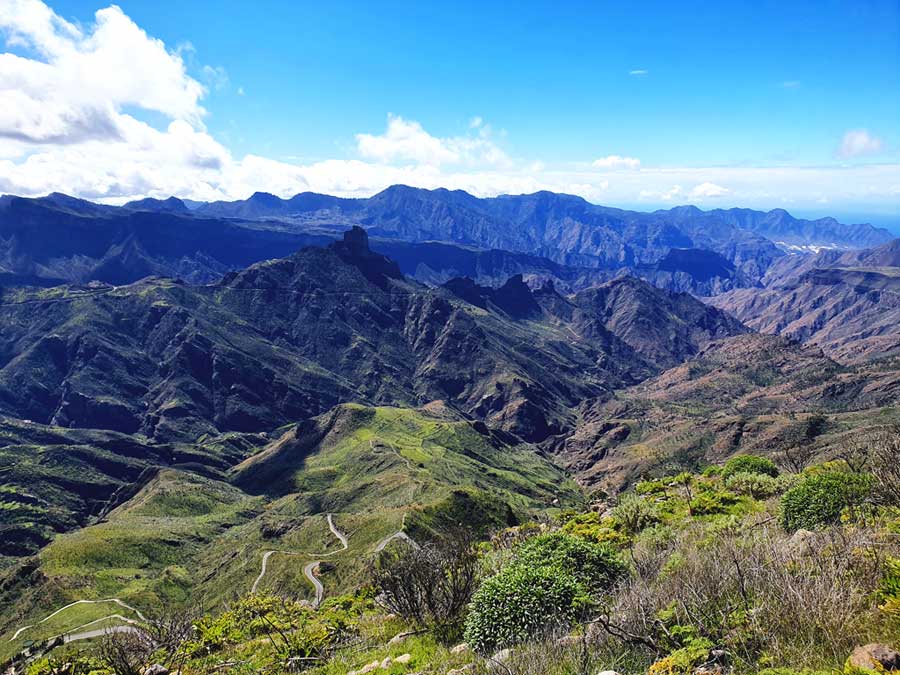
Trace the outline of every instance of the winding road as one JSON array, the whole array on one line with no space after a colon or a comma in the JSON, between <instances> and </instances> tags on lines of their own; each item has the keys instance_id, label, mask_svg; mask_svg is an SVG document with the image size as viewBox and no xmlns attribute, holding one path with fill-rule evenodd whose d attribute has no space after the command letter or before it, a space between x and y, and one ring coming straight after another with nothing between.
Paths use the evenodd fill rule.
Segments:
<instances>
[{"instance_id":1,"label":"winding road","mask_svg":"<svg viewBox=\"0 0 900 675\"><path fill-rule=\"evenodd\" d=\"M121 632L136 632L140 630L137 621L118 614L112 614L88 622L61 636L64 643L101 637L105 634ZM261 569L251 588L251 593L255 592L266 574L269 558L276 553L287 555L320 558L327 558L347 550L349 546L348 537L337 528L333 519L333 515L329 513L326 517L330 532L337 538L341 545L340 549L334 551L319 553L271 550L263 553ZM8 641L13 642L24 632L48 621L71 607L84 604L93 604L114 603L131 612L141 621L146 622L147 618L138 610L118 598L109 598L100 600L78 600L61 607L34 624L19 627ZM315 606L319 606L324 598L324 586L315 575L315 569L324 561L320 560L312 560L303 567L303 574L313 587L315 592ZM399 539L418 549L418 545L404 532L406 515L404 515L400 530L385 537L376 544L374 552L381 552L392 540ZM111 619L122 621L124 625L118 625L84 631L80 629Z\"/></svg>"},{"instance_id":2,"label":"winding road","mask_svg":"<svg viewBox=\"0 0 900 675\"><path fill-rule=\"evenodd\" d=\"M140 611L117 598L111 598L100 600L80 600L73 602L58 609L41 620L34 624L24 626L17 629L9 641L15 641L22 632L29 629L44 623L67 609L77 605L86 604L93 604L114 603L134 613L141 621L146 621L146 618ZM95 623L106 618L114 618L120 615L111 615L94 621L89 623Z\"/></svg>"},{"instance_id":3,"label":"winding road","mask_svg":"<svg viewBox=\"0 0 900 675\"><path fill-rule=\"evenodd\" d=\"M264 552L260 571L251 588L251 593L255 592L266 573L269 559L275 553L294 556L317 557L329 557L346 550L349 546L347 537L337 529L334 523L332 514L327 514L326 518L330 531L341 543L341 549L334 551L322 553L312 553L272 550ZM313 586L315 591L315 606L319 605L324 597L324 587L314 573L316 568L322 561L316 560L305 565L303 573Z\"/></svg>"}]
</instances>

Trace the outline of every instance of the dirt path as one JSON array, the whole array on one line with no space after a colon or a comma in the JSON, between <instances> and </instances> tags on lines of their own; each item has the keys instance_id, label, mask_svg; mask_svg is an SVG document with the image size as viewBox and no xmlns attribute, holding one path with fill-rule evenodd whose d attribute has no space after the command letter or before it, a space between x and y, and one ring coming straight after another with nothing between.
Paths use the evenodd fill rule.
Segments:
<instances>
[{"instance_id":1,"label":"dirt path","mask_svg":"<svg viewBox=\"0 0 900 675\"><path fill-rule=\"evenodd\" d=\"M390 542L396 539L400 539L405 541L414 548L418 549L419 547L417 543L404 532L405 526L406 516L405 512L401 522L401 528L400 530L389 535L380 540L374 549L375 553L381 552Z\"/></svg>"},{"instance_id":2,"label":"dirt path","mask_svg":"<svg viewBox=\"0 0 900 675\"><path fill-rule=\"evenodd\" d=\"M378 543L373 552L380 552L392 541L396 539L404 540L414 548L419 548L418 544L409 537L405 532L401 530L385 537Z\"/></svg>"},{"instance_id":3,"label":"dirt path","mask_svg":"<svg viewBox=\"0 0 900 675\"><path fill-rule=\"evenodd\" d=\"M380 444L388 448L392 454L396 455L406 466L410 471L414 471L415 468L409 459L402 455L393 444L386 442L381 442ZM375 440L370 440L370 448L374 455L382 454L376 448Z\"/></svg>"},{"instance_id":4,"label":"dirt path","mask_svg":"<svg viewBox=\"0 0 900 675\"><path fill-rule=\"evenodd\" d=\"M140 633L143 631L133 626L126 625L122 626L116 626L77 633L67 634L62 637L63 643L66 643L100 637L112 633Z\"/></svg>"}]
</instances>

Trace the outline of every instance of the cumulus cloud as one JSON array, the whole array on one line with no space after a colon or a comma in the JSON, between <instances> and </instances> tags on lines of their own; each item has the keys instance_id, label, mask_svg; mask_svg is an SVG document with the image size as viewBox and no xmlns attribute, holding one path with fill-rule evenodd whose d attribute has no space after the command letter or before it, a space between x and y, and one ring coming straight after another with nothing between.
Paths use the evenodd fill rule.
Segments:
<instances>
[{"instance_id":1,"label":"cumulus cloud","mask_svg":"<svg viewBox=\"0 0 900 675\"><path fill-rule=\"evenodd\" d=\"M881 201L894 204L900 191L900 168L897 164L815 167L647 167L633 157L613 155L592 161L563 164L547 158L513 158L496 141L505 136L481 117L474 117L450 135L436 135L415 120L394 114L357 134L348 158L296 164L255 155L236 157L205 129L203 100L209 89L227 83L225 71L197 64L199 56L188 43L171 48L146 33L116 6L97 11L92 24L80 27L65 21L39 0L0 0L0 35L5 38L8 52L0 54L0 192L32 196L57 191L106 202L121 202L136 198L176 196L201 200L242 199L261 189L285 197L307 190L346 196L367 196L396 183L431 188L462 189L479 196L547 190L572 193L600 203L656 205L727 198L731 204L770 207L792 200L810 205L827 196L834 203ZM868 142L851 141L854 153L872 146L871 136ZM135 108L154 113L148 116L136 114Z\"/></svg>"},{"instance_id":2,"label":"cumulus cloud","mask_svg":"<svg viewBox=\"0 0 900 675\"><path fill-rule=\"evenodd\" d=\"M358 151L362 157L384 163L400 161L438 167L443 164L474 164L509 165L509 158L490 138L490 129L479 116L470 122L470 128L477 129L477 135L472 135L441 138L433 136L423 129L420 123L389 114L387 129L384 134L376 135L361 133L356 136Z\"/></svg>"},{"instance_id":3,"label":"cumulus cloud","mask_svg":"<svg viewBox=\"0 0 900 675\"><path fill-rule=\"evenodd\" d=\"M593 168L614 170L619 169L636 169L640 167L640 159L629 157L624 157L617 155L610 155L606 157L594 160L592 164Z\"/></svg>"},{"instance_id":4,"label":"cumulus cloud","mask_svg":"<svg viewBox=\"0 0 900 675\"><path fill-rule=\"evenodd\" d=\"M26 58L13 53L0 54L0 136L35 143L75 143L98 138L122 138L121 111L125 106L133 106L197 124L205 113L200 101L205 92L204 87L187 74L181 56L167 50L161 41L151 38L115 5L98 11L91 31L86 33L61 18L39 0L4 0L0 5L0 31L6 34L8 45L32 50L39 58Z\"/></svg>"},{"instance_id":5,"label":"cumulus cloud","mask_svg":"<svg viewBox=\"0 0 900 675\"><path fill-rule=\"evenodd\" d=\"M721 197L729 193L730 190L711 182L704 182L694 187L690 192L690 196L697 199Z\"/></svg>"},{"instance_id":6,"label":"cumulus cloud","mask_svg":"<svg viewBox=\"0 0 900 675\"><path fill-rule=\"evenodd\" d=\"M871 134L865 129L848 130L843 137L837 152L837 155L842 158L851 158L881 153L884 144L880 138Z\"/></svg>"}]
</instances>

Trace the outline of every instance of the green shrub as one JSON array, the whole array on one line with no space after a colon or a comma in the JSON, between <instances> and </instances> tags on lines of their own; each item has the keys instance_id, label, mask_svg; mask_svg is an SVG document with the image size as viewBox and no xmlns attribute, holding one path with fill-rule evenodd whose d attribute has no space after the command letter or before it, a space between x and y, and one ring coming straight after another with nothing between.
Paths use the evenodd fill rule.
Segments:
<instances>
[{"instance_id":1,"label":"green shrub","mask_svg":"<svg viewBox=\"0 0 900 675\"><path fill-rule=\"evenodd\" d=\"M777 466L769 459L764 457L752 455L742 455L729 459L726 463L722 471L722 478L726 479L735 474L740 473L751 473L767 475L773 477L777 477L779 473Z\"/></svg>"},{"instance_id":2,"label":"green shrub","mask_svg":"<svg viewBox=\"0 0 900 675\"><path fill-rule=\"evenodd\" d=\"M521 564L513 564L486 580L474 595L465 627L465 641L478 653L485 654L569 627L576 619L581 608L578 601L580 593L579 585L574 578L552 567L531 567Z\"/></svg>"},{"instance_id":3,"label":"green shrub","mask_svg":"<svg viewBox=\"0 0 900 675\"><path fill-rule=\"evenodd\" d=\"M627 573L627 568L613 548L608 545L591 542L562 532L552 532L529 539L517 548L515 554L515 563L532 567L552 567L559 573L569 574L589 593L601 593L607 590Z\"/></svg>"},{"instance_id":4,"label":"green shrub","mask_svg":"<svg viewBox=\"0 0 900 675\"><path fill-rule=\"evenodd\" d=\"M728 491L720 491L702 490L690 502L690 510L693 515L712 515L728 513L731 507L740 501L737 495Z\"/></svg>"},{"instance_id":5,"label":"green shrub","mask_svg":"<svg viewBox=\"0 0 900 675\"><path fill-rule=\"evenodd\" d=\"M576 537L597 543L606 543L618 546L626 546L629 541L628 537L616 528L616 521L610 516L601 517L596 511L577 515L568 520L563 527L561 531Z\"/></svg>"},{"instance_id":6,"label":"green shrub","mask_svg":"<svg viewBox=\"0 0 900 675\"><path fill-rule=\"evenodd\" d=\"M812 529L819 526L838 522L842 511L846 508L856 506L862 503L871 491L872 481L868 475L848 472L826 472L807 475L798 484L787 491L781 498L781 525L790 532L800 529Z\"/></svg>"},{"instance_id":7,"label":"green shrub","mask_svg":"<svg viewBox=\"0 0 900 675\"><path fill-rule=\"evenodd\" d=\"M640 495L666 495L669 481L662 479L656 479L654 480L646 480L638 482L635 486L635 492Z\"/></svg>"},{"instance_id":8,"label":"green shrub","mask_svg":"<svg viewBox=\"0 0 900 675\"><path fill-rule=\"evenodd\" d=\"M704 638L696 638L686 646L674 651L664 658L651 665L648 671L650 675L689 675L695 671L696 667L708 660L710 650L713 646L712 642Z\"/></svg>"},{"instance_id":9,"label":"green shrub","mask_svg":"<svg viewBox=\"0 0 900 675\"><path fill-rule=\"evenodd\" d=\"M746 472L739 472L729 476L725 482L727 488L732 491L739 494L748 495L756 499L762 499L778 494L780 485L778 479L764 473Z\"/></svg>"},{"instance_id":10,"label":"green shrub","mask_svg":"<svg viewBox=\"0 0 900 675\"><path fill-rule=\"evenodd\" d=\"M653 503L638 495L630 493L621 497L618 504L611 511L612 516L628 534L635 535L645 528L660 521L658 511Z\"/></svg>"},{"instance_id":11,"label":"green shrub","mask_svg":"<svg viewBox=\"0 0 900 675\"><path fill-rule=\"evenodd\" d=\"M885 568L883 576L880 582L876 593L879 601L884 603L900 601L900 558L888 557L885 563Z\"/></svg>"}]
</instances>

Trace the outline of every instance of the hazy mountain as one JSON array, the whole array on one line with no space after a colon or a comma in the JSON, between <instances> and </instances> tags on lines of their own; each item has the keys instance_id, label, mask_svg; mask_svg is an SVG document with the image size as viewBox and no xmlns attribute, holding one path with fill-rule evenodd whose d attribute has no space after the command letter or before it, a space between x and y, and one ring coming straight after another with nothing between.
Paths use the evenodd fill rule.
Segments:
<instances>
[{"instance_id":1,"label":"hazy mountain","mask_svg":"<svg viewBox=\"0 0 900 675\"><path fill-rule=\"evenodd\" d=\"M315 218L317 211L329 211L369 227L374 235L385 233L407 240L441 240L543 255L559 262L583 266L602 266L652 262L660 258L659 249L678 248L705 248L717 251L739 265L745 264L746 248L763 238L784 248L859 248L880 244L891 238L887 231L867 224L844 225L831 218L808 220L795 218L781 208L767 212L739 209L705 211L689 206L647 213L595 206L576 196L541 192L533 194L480 199L461 191L425 190L395 185L368 199L344 200L322 196L317 204L307 192L288 200L256 195L245 201L219 202L204 207L212 214L228 217L278 217Z\"/></svg>"},{"instance_id":2,"label":"hazy mountain","mask_svg":"<svg viewBox=\"0 0 900 675\"><path fill-rule=\"evenodd\" d=\"M151 274L172 276L194 282L207 282L260 260L287 255L301 246L327 243L350 225L362 225L372 234L374 247L400 260L404 272L431 283L440 283L460 274L499 286L511 273L552 280L566 288L577 289L627 273L643 277L664 288L708 295L755 284L782 258L784 242L805 246L860 246L888 238L886 232L867 226L844 226L831 219L808 221L792 218L785 211L761 212L738 210L704 212L691 206L646 214L596 206L574 196L548 193L480 199L461 191L423 190L396 185L368 199L345 199L305 192L286 200L261 192L245 201L189 205L179 199L144 199L117 208L55 194L40 199L0 198L0 273L83 282L94 280L125 284Z\"/></svg>"}]
</instances>

